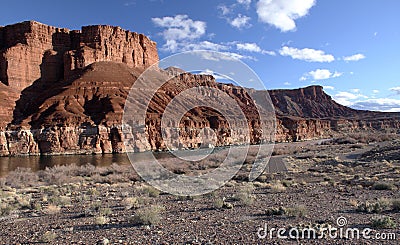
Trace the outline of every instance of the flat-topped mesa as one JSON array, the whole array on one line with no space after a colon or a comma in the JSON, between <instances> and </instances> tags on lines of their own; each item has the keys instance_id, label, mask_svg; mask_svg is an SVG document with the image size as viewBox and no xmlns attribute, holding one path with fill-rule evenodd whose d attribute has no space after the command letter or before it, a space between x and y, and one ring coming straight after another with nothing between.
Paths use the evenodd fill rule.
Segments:
<instances>
[{"instance_id":1,"label":"flat-topped mesa","mask_svg":"<svg viewBox=\"0 0 400 245\"><path fill-rule=\"evenodd\" d=\"M102 61L112 61L124 63L131 67L143 68L144 69L158 62L158 55L156 45L156 43L142 34L128 31L118 27L103 25L95 25L91 26L83 26L80 35L80 43L79 48L70 51L65 54L64 61L65 66L64 67L65 75L68 76L70 72L76 69L80 69L95 62ZM78 35L76 31L74 35Z\"/></svg>"},{"instance_id":2,"label":"flat-topped mesa","mask_svg":"<svg viewBox=\"0 0 400 245\"><path fill-rule=\"evenodd\" d=\"M21 91L43 76L42 65L44 62L44 55L47 50L51 50L58 54L60 61L63 52L71 48L71 42L68 29L52 27L33 21L28 21L20 23L6 26L0 29L0 81L18 91Z\"/></svg>"},{"instance_id":3,"label":"flat-topped mesa","mask_svg":"<svg viewBox=\"0 0 400 245\"><path fill-rule=\"evenodd\" d=\"M57 46L65 47L69 47L69 34L70 30L66 28L59 28L50 26L34 21L26 21L14 24L3 27L0 27L0 48L2 49L9 48L18 44L23 44L31 46L41 46L53 47L57 50ZM65 38L59 38L63 36Z\"/></svg>"},{"instance_id":4,"label":"flat-topped mesa","mask_svg":"<svg viewBox=\"0 0 400 245\"><path fill-rule=\"evenodd\" d=\"M75 72L95 62L102 61L112 61L126 63L129 67L146 68L158 62L158 56L156 44L144 35L124 30L119 27L108 26L104 25L88 26L82 27L81 31L71 31L67 29L49 26L35 21L27 21L11 25L0 28L0 81L4 84L20 91L28 87L35 81L39 79L43 82L55 82L67 78Z\"/></svg>"},{"instance_id":5,"label":"flat-topped mesa","mask_svg":"<svg viewBox=\"0 0 400 245\"><path fill-rule=\"evenodd\" d=\"M293 89L271 90L269 94L274 105L278 115L294 116L298 117L315 118L344 117L361 114L358 112L348 107L343 106L337 103L328 95L324 92L322 86L310 86L305 88Z\"/></svg>"}]
</instances>

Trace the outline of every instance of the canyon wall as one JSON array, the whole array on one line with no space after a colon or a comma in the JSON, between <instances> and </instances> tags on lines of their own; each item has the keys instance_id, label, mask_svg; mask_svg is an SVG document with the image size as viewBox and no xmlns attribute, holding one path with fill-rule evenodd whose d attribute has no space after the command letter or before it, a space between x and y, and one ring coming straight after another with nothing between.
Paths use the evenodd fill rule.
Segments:
<instances>
[{"instance_id":1,"label":"canyon wall","mask_svg":"<svg viewBox=\"0 0 400 245\"><path fill-rule=\"evenodd\" d=\"M100 61L112 61L124 63L129 67L144 69L158 62L158 56L156 44L144 35L124 30L119 27L105 26L107 25L85 26L79 31L49 26L35 21L28 21L0 28L0 79L1 87L8 87L7 95L12 98L6 103L2 103L0 117L7 119L15 117L12 113L16 105L16 101L24 90L35 84L40 84L40 89L49 89L53 83L68 79L82 70L88 65ZM0 122L0 129L4 128L11 121L4 120Z\"/></svg>"},{"instance_id":2,"label":"canyon wall","mask_svg":"<svg viewBox=\"0 0 400 245\"><path fill-rule=\"evenodd\" d=\"M33 21L0 27L0 156L18 155L119 153L127 151L141 152L151 150L182 149L250 143L254 144L273 141L285 142L324 138L347 132L385 130L398 130L400 126L400 114L357 111L337 103L318 86L289 90L256 91L227 84L217 83L213 77L208 75L192 75L176 68L164 70L155 67L154 76L148 80L149 84L154 79L163 79L171 74L176 75L158 90L150 102L144 123L135 125L122 125L122 117L129 90L144 70L158 61L157 44L145 36L116 27L102 25L86 26L79 30L52 27ZM240 125L230 125L221 113L208 107L197 107L187 112L179 123L179 128L169 127L163 129L166 136L178 136L168 145L162 140L161 115L175 96L188 89L197 87L204 87L216 89L223 92L236 102L244 113L248 124ZM252 98L259 97L265 98L270 96L274 114L265 120L260 118L257 109L260 105ZM209 92L199 89L197 95L210 96ZM238 126L241 130L232 133L229 126ZM218 95L212 99L218 102ZM261 125L270 125L263 129Z\"/></svg>"}]
</instances>

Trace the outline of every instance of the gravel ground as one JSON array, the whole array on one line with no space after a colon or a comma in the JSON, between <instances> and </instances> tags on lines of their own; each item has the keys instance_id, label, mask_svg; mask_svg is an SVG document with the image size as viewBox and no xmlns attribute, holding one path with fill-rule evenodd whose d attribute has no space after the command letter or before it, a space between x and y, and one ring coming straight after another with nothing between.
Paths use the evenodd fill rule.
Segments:
<instances>
[{"instance_id":1,"label":"gravel ground","mask_svg":"<svg viewBox=\"0 0 400 245\"><path fill-rule=\"evenodd\" d=\"M265 173L252 183L245 181L250 165L246 165L236 177L219 190L203 196L193 197L179 197L160 192L137 179L126 171L131 171L127 166L118 168L77 170L65 168L41 173L32 173L21 171L10 175L1 181L0 202L0 244L33 244L38 243L61 244L322 244L399 244L400 208L400 169L399 160L392 156L399 155L400 143L394 140L386 148L374 149L365 153L361 161L357 159L344 161L337 157L368 145L303 145L296 148L296 153L285 152L288 171L281 173ZM320 233L322 227L340 228L337 223L339 217L341 222L347 221L341 229L355 228L360 230L371 229L371 236L378 234L396 235L397 240L355 239L342 237L334 239L326 237L319 239L278 239L276 229L280 228L302 230L306 227L315 227ZM273 234L273 238L260 238L266 228ZM371 222L378 217L385 221L381 224ZM60 172L64 175L63 183L58 182ZM391 159L384 159L387 150ZM370 209L363 209L367 204Z\"/></svg>"}]
</instances>

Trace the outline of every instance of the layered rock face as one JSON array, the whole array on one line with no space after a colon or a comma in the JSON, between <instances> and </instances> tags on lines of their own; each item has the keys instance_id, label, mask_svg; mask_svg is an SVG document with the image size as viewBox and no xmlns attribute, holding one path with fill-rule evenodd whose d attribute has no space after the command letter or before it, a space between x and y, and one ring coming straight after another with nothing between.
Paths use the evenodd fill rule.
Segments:
<instances>
[{"instance_id":1,"label":"layered rock face","mask_svg":"<svg viewBox=\"0 0 400 245\"><path fill-rule=\"evenodd\" d=\"M332 98L324 92L322 86L308 86L310 87L288 90L270 90L269 94L274 105L275 105L276 113L283 116L291 116L305 118L322 118L345 117L353 116L358 114L358 111L341 105L332 100Z\"/></svg>"},{"instance_id":2,"label":"layered rock face","mask_svg":"<svg viewBox=\"0 0 400 245\"><path fill-rule=\"evenodd\" d=\"M124 63L130 68L147 68L158 61L156 43L141 34L123 30L119 27L103 26L83 26L81 31L71 31L67 29L48 26L34 21L28 21L0 28L0 82L8 88L7 94L11 97L10 103L4 103L0 117L10 118L15 104L14 98L19 97L21 92L35 83L40 83L41 88L35 89L48 88L53 83L63 80L68 80L72 75L77 74L88 65L100 61L112 61ZM0 128L4 128L9 121L0 121Z\"/></svg>"},{"instance_id":3,"label":"layered rock face","mask_svg":"<svg viewBox=\"0 0 400 245\"><path fill-rule=\"evenodd\" d=\"M141 34L126 31L118 27L104 26L87 26L78 31L52 27L37 22L31 21L0 28L0 155L69 154L118 153L128 151L138 152L151 150L180 149L248 143L295 141L328 137L341 132L350 132L360 130L400 129L400 114L392 114L357 111L335 103L318 85L295 90L257 91L219 83L212 76L188 74L176 68L162 70L155 66L153 75L147 82L174 76L158 90L148 106L144 124L136 125L139 130L131 129L128 134L122 123L124 108L130 89L144 70L158 61L156 43ZM188 111L179 122L178 131L171 127L161 129L162 115L171 101L182 92L192 88L198 88L198 95L210 96L210 93L200 87L215 89L221 91L238 104L247 121L245 125L235 125L244 130L232 132L227 119L218 111L206 106L199 106ZM268 92L276 111L276 120L262 121L257 108L260 104L252 98L266 98ZM177 139L168 146L162 139L162 132L171 137L178 132ZM265 124L273 126L267 129L260 127ZM276 133L274 138L273 131L276 124ZM217 103L219 98L213 98ZM231 111L234 117L236 111ZM141 104L144 108L148 104Z\"/></svg>"}]
</instances>

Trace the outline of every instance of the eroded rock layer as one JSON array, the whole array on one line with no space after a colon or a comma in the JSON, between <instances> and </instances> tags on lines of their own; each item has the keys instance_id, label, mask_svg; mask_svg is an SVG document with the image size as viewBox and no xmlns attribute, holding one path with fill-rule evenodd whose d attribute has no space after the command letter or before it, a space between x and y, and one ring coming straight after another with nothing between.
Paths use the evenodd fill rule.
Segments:
<instances>
[{"instance_id":1,"label":"eroded rock layer","mask_svg":"<svg viewBox=\"0 0 400 245\"><path fill-rule=\"evenodd\" d=\"M159 89L148 105L145 121L135 127L145 130L123 130L122 119L129 90L144 70L159 61L155 42L142 35L111 26L87 26L78 31L48 26L34 21L30 21L0 28L0 156L8 155L118 153L128 151L138 152L151 150L180 149L248 143L295 141L328 137L339 133L363 130L398 130L400 126L400 114L357 111L336 103L323 90L321 86L314 86L293 90L258 91L237 87L233 85L217 83L213 77L208 75L193 75L174 68L163 70L155 67L153 77L148 79L148 83L173 75L175 76ZM206 106L194 108L186 113L179 123L179 134L176 140L167 145L162 139L162 133L171 136L178 132L172 128L161 129L162 114L172 100L182 92L192 88L198 88L198 94L204 96L212 96L200 87L220 90L238 104L247 121L244 125L229 125L227 119L218 111ZM258 101L252 98L266 98L268 93L275 108L274 120L264 121L260 118ZM230 126L239 126L242 130L235 132L230 131ZM268 128L260 128L262 124L272 125ZM272 134L276 125L276 135ZM238 112L232 110L232 115ZM210 131L201 131L205 128Z\"/></svg>"}]
</instances>

